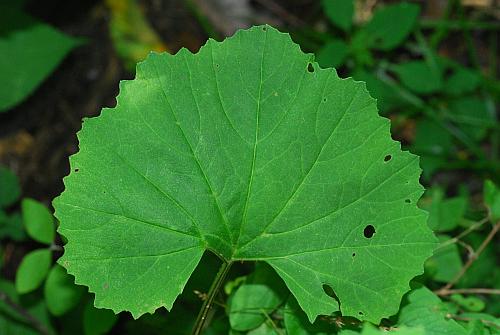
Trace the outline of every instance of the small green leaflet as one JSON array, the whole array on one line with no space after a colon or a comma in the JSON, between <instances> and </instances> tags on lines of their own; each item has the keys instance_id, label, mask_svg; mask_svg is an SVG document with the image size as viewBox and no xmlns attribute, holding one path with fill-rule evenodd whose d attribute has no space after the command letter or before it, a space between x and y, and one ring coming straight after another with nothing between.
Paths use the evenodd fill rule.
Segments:
<instances>
[{"instance_id":1,"label":"small green leaflet","mask_svg":"<svg viewBox=\"0 0 500 335\"><path fill-rule=\"evenodd\" d=\"M246 331L256 328L266 321L276 308L280 306L285 301L289 294L284 286L282 281L270 267L262 263L257 263L255 271L247 278L245 283L239 287L231 297L228 309L230 325L233 330L242 331Z\"/></svg>"},{"instance_id":2,"label":"small green leaflet","mask_svg":"<svg viewBox=\"0 0 500 335\"><path fill-rule=\"evenodd\" d=\"M484 184L484 196L485 204L488 208L491 216L493 220L500 219L500 188L496 185L490 180L486 180Z\"/></svg>"},{"instance_id":3,"label":"small green leaflet","mask_svg":"<svg viewBox=\"0 0 500 335\"><path fill-rule=\"evenodd\" d=\"M23 222L27 232L30 237L38 242L51 245L55 237L55 232L54 219L47 207L35 200L30 198L24 198L21 203L21 206L23 218Z\"/></svg>"},{"instance_id":4,"label":"small green leaflet","mask_svg":"<svg viewBox=\"0 0 500 335\"><path fill-rule=\"evenodd\" d=\"M397 312L402 295L409 290L408 281L422 272L424 260L432 254L436 239L426 224L427 215L415 205L424 190L419 183L418 157L400 150L400 144L391 139L388 120L378 115L375 100L367 93L364 83L338 77L334 69L321 69L310 54L304 54L289 36L266 25L241 31L221 43L210 40L195 56L184 48L175 55L153 53L138 66L136 80L122 82L117 108L103 110L101 117L86 119L79 135L80 152L71 157L71 174L65 178L66 190L54 203L60 224L59 232L69 240L60 263L96 296L96 307L130 311L134 318L163 306L170 309L205 251L209 250L227 261L263 261L272 266L288 287L310 320L340 310L343 314L374 322ZM330 285L340 302L325 293L322 285Z\"/></svg>"},{"instance_id":5,"label":"small green leaflet","mask_svg":"<svg viewBox=\"0 0 500 335\"><path fill-rule=\"evenodd\" d=\"M468 332L454 320L448 317L450 313L447 309L447 306L431 291L425 287L421 287L411 291L405 298L407 304L401 308L398 319L398 326L417 327L422 327L425 331L425 335L445 335L449 334L458 335L464 335Z\"/></svg>"},{"instance_id":6,"label":"small green leaflet","mask_svg":"<svg viewBox=\"0 0 500 335\"><path fill-rule=\"evenodd\" d=\"M450 241L451 237L444 235L439 235L438 238L442 244L436 248L432 257L428 259L425 265L427 274L431 276L433 280L441 282L447 283L454 279L461 269L463 265L459 249L457 244L446 242Z\"/></svg>"},{"instance_id":7,"label":"small green leaflet","mask_svg":"<svg viewBox=\"0 0 500 335\"><path fill-rule=\"evenodd\" d=\"M71 50L82 43L82 40L70 37L42 22L38 21L27 15L11 4L6 1L0 5L0 56L0 87L0 112L6 111L19 103L33 92L50 74Z\"/></svg>"},{"instance_id":8,"label":"small green leaflet","mask_svg":"<svg viewBox=\"0 0 500 335\"><path fill-rule=\"evenodd\" d=\"M354 10L354 0L322 0L321 3L326 15L334 25L340 28L345 31L349 31L351 27L353 22Z\"/></svg>"},{"instance_id":9,"label":"small green leaflet","mask_svg":"<svg viewBox=\"0 0 500 335\"><path fill-rule=\"evenodd\" d=\"M403 1L395 4L385 6L375 11L373 17L363 28L371 37L370 43L374 48L382 50L390 50L395 48L399 45L404 42L417 23L420 11L419 5Z\"/></svg>"}]
</instances>

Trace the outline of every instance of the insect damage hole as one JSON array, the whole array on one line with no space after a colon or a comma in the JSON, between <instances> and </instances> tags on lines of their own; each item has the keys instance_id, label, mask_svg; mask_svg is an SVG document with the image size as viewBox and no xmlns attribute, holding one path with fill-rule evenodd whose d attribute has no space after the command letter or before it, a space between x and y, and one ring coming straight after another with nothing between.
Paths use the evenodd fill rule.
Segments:
<instances>
[{"instance_id":1,"label":"insect damage hole","mask_svg":"<svg viewBox=\"0 0 500 335\"><path fill-rule=\"evenodd\" d=\"M322 287L324 292L330 297L337 301L337 302L340 308L340 301L339 299L335 293L332 287L326 284L323 284Z\"/></svg>"},{"instance_id":2,"label":"insect damage hole","mask_svg":"<svg viewBox=\"0 0 500 335\"><path fill-rule=\"evenodd\" d=\"M405 199L405 203L410 204L411 203L411 199Z\"/></svg>"},{"instance_id":3,"label":"insect damage hole","mask_svg":"<svg viewBox=\"0 0 500 335\"><path fill-rule=\"evenodd\" d=\"M388 162L392 159L392 155L388 154L390 155L386 155L384 158L384 162Z\"/></svg>"},{"instance_id":4,"label":"insect damage hole","mask_svg":"<svg viewBox=\"0 0 500 335\"><path fill-rule=\"evenodd\" d=\"M79 172L79 168L75 168L74 171L75 172Z\"/></svg>"},{"instance_id":5,"label":"insect damage hole","mask_svg":"<svg viewBox=\"0 0 500 335\"><path fill-rule=\"evenodd\" d=\"M307 68L308 72L313 73L314 71L314 67L312 63L308 63L308 64Z\"/></svg>"},{"instance_id":6,"label":"insect damage hole","mask_svg":"<svg viewBox=\"0 0 500 335\"><path fill-rule=\"evenodd\" d=\"M365 227L363 233L365 238L372 238L374 236L375 232L375 227L373 225L369 225Z\"/></svg>"}]
</instances>

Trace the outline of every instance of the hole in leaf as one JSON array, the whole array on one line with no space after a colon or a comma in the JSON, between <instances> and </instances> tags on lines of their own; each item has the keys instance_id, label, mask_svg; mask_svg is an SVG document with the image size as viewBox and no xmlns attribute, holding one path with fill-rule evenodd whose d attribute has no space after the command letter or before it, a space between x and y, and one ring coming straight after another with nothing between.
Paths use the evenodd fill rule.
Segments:
<instances>
[{"instance_id":1,"label":"hole in leaf","mask_svg":"<svg viewBox=\"0 0 500 335\"><path fill-rule=\"evenodd\" d=\"M323 102L327 102L327 98L325 98L327 97L323 98Z\"/></svg>"},{"instance_id":2,"label":"hole in leaf","mask_svg":"<svg viewBox=\"0 0 500 335\"><path fill-rule=\"evenodd\" d=\"M365 238L372 238L375 233L375 229L374 226L370 225L369 225L365 227L363 233Z\"/></svg>"},{"instance_id":3,"label":"hole in leaf","mask_svg":"<svg viewBox=\"0 0 500 335\"><path fill-rule=\"evenodd\" d=\"M362 316L363 314L364 316L364 313L360 311L360 312L357 313Z\"/></svg>"},{"instance_id":4,"label":"hole in leaf","mask_svg":"<svg viewBox=\"0 0 500 335\"><path fill-rule=\"evenodd\" d=\"M387 162L391 160L392 159L392 155L386 155L384 158L384 162Z\"/></svg>"},{"instance_id":5,"label":"hole in leaf","mask_svg":"<svg viewBox=\"0 0 500 335\"><path fill-rule=\"evenodd\" d=\"M352 257L355 257L356 255L356 253L352 253Z\"/></svg>"},{"instance_id":6,"label":"hole in leaf","mask_svg":"<svg viewBox=\"0 0 500 335\"><path fill-rule=\"evenodd\" d=\"M79 168L75 168L74 171L75 172L79 172Z\"/></svg>"},{"instance_id":7,"label":"hole in leaf","mask_svg":"<svg viewBox=\"0 0 500 335\"><path fill-rule=\"evenodd\" d=\"M409 199L405 199L405 203L410 204L411 202L411 200Z\"/></svg>"},{"instance_id":8,"label":"hole in leaf","mask_svg":"<svg viewBox=\"0 0 500 335\"><path fill-rule=\"evenodd\" d=\"M336 300L340 307L340 301L336 295L333 289L329 285L325 284L324 283L322 287L324 292L330 297Z\"/></svg>"},{"instance_id":9,"label":"hole in leaf","mask_svg":"<svg viewBox=\"0 0 500 335\"><path fill-rule=\"evenodd\" d=\"M264 31L267 31L267 27L263 26L265 27L262 27L263 32Z\"/></svg>"},{"instance_id":10,"label":"hole in leaf","mask_svg":"<svg viewBox=\"0 0 500 335\"><path fill-rule=\"evenodd\" d=\"M313 73L314 71L314 67L312 63L308 63L308 67L307 68L308 72Z\"/></svg>"}]
</instances>

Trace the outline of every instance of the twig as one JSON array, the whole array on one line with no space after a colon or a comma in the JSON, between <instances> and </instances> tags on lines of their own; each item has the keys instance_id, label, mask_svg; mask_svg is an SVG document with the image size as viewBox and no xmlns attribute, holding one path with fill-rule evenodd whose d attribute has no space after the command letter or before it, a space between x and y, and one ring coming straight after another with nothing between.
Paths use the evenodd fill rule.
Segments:
<instances>
[{"instance_id":1,"label":"twig","mask_svg":"<svg viewBox=\"0 0 500 335\"><path fill-rule=\"evenodd\" d=\"M275 332L275 333L279 335L283 335L283 334L279 328L277 326L273 320L267 313L265 310L262 310L262 315L263 313L265 317L270 324L271 326Z\"/></svg>"},{"instance_id":2,"label":"twig","mask_svg":"<svg viewBox=\"0 0 500 335\"><path fill-rule=\"evenodd\" d=\"M460 240L458 240L457 243L458 244L466 249L468 254L467 255L468 259L469 258L474 254L474 249L468 244Z\"/></svg>"},{"instance_id":3,"label":"twig","mask_svg":"<svg viewBox=\"0 0 500 335\"><path fill-rule=\"evenodd\" d=\"M50 333L46 327L36 318L10 298L4 291L0 291L0 300L7 304L11 308L21 315L29 324L33 328L41 334L45 335L49 335Z\"/></svg>"},{"instance_id":4,"label":"twig","mask_svg":"<svg viewBox=\"0 0 500 335\"><path fill-rule=\"evenodd\" d=\"M447 284L442 288L435 292L436 294L441 295L441 293L445 292L451 289L462 277L491 241L500 228L500 221L495 224L490 232L486 238L475 252L470 256L468 260L457 275Z\"/></svg>"},{"instance_id":5,"label":"twig","mask_svg":"<svg viewBox=\"0 0 500 335\"><path fill-rule=\"evenodd\" d=\"M464 289L456 289L442 290L442 289L437 292L438 295L443 296L454 294L481 294L496 295L500 295L500 289L480 288L466 288Z\"/></svg>"},{"instance_id":6,"label":"twig","mask_svg":"<svg viewBox=\"0 0 500 335\"><path fill-rule=\"evenodd\" d=\"M455 237L442 243L442 244L438 246L438 249L447 246L447 245L459 242L461 238L476 230L489 221L490 217L489 208L488 210L488 215L483 219L473 224L465 230Z\"/></svg>"}]
</instances>

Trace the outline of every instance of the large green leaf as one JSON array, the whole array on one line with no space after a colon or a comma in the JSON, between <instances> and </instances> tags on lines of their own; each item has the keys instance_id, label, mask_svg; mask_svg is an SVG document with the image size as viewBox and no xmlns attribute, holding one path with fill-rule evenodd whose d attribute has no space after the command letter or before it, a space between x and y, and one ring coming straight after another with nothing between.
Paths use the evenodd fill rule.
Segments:
<instances>
[{"instance_id":1,"label":"large green leaf","mask_svg":"<svg viewBox=\"0 0 500 335\"><path fill-rule=\"evenodd\" d=\"M49 26L30 17L6 2L0 5L0 56L0 88L0 113L16 105L33 92L36 88L58 65L71 49L82 43L78 40L70 37Z\"/></svg>"},{"instance_id":2,"label":"large green leaf","mask_svg":"<svg viewBox=\"0 0 500 335\"><path fill-rule=\"evenodd\" d=\"M59 230L68 240L61 262L80 284L87 285L96 295L95 305L116 311L129 310L136 317L164 305L169 310L205 251L209 250L228 261L266 261L280 275L310 319L337 311L339 303L323 291L323 284L330 285L339 299L342 313L375 322L395 313L411 278L422 272L424 260L431 254L436 240L426 225L426 214L415 205L423 190L418 181L420 170L417 157L401 150L399 144L391 139L388 120L378 116L375 101L368 94L363 83L340 79L333 69L322 69L287 36L268 26L259 26L239 33L221 43L210 40L195 56L184 48L176 56L154 53L138 66L136 80L122 82L117 108L104 110L100 117L86 120L79 137L81 151L71 158L71 175L65 179L66 190L54 203L61 224Z\"/></svg>"}]
</instances>

